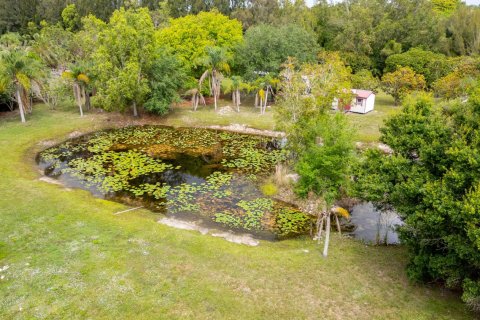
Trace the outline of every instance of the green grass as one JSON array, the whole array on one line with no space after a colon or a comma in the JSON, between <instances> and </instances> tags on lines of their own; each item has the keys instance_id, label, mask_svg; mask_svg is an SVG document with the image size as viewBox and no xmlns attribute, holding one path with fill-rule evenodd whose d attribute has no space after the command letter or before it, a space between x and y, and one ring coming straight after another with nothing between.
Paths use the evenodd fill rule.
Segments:
<instances>
[{"instance_id":1,"label":"green grass","mask_svg":"<svg viewBox=\"0 0 480 320\"><path fill-rule=\"evenodd\" d=\"M193 111L190 107L186 106L179 107L175 107L167 117L161 120L161 123L176 126L199 126L220 125L224 126L232 124L245 124L251 127L266 130L274 130L274 122L272 108L267 108L265 115L260 115L260 110L253 107L253 103L245 102L240 109L240 113L234 112L223 114L216 113L213 106L199 106L198 111ZM226 106L230 106L234 108L230 101L220 99L218 108Z\"/></svg>"},{"instance_id":2,"label":"green grass","mask_svg":"<svg viewBox=\"0 0 480 320\"><path fill-rule=\"evenodd\" d=\"M5 319L312 319L471 319L457 296L434 287L411 284L405 276L406 252L402 247L373 247L333 235L329 259L321 258L320 247L307 238L272 243L262 241L259 247L246 247L194 232L178 230L158 224L154 215L146 210L139 210L117 215L112 214L126 208L120 204L98 199L81 190L70 190L40 181L34 158L40 148L39 141L50 139L63 140L71 132L92 130L108 125L107 115L88 115L81 119L72 111L49 111L41 105L35 109L27 124L21 124L17 118L0 118L0 222L0 267L8 265L9 269L0 273L0 318Z\"/></svg>"},{"instance_id":3,"label":"green grass","mask_svg":"<svg viewBox=\"0 0 480 320\"><path fill-rule=\"evenodd\" d=\"M394 99L390 96L380 91L376 96L375 109L371 112L367 114L359 114L351 113L347 114L351 124L357 131L356 140L364 142L373 142L378 141L380 134L379 130L383 125L384 120L393 115L401 111L401 106L394 106Z\"/></svg>"},{"instance_id":4,"label":"green grass","mask_svg":"<svg viewBox=\"0 0 480 320\"><path fill-rule=\"evenodd\" d=\"M253 101L245 101L241 108L241 113L234 112L223 115L214 112L213 106L201 107L195 112L188 107L178 107L174 108L172 113L161 121L162 123L175 126L189 125L192 126L201 126L214 125L245 124L251 127L268 130L273 130L275 126L272 109L267 109L266 115L260 115L259 110L252 107ZM380 91L376 97L375 110L367 114L362 114L348 113L347 116L351 125L356 131L356 141L367 142L377 142L381 134L379 130L383 125L384 120L393 115L401 111L401 107L394 105L394 101L392 97ZM232 105L230 101L220 100L220 106Z\"/></svg>"}]
</instances>

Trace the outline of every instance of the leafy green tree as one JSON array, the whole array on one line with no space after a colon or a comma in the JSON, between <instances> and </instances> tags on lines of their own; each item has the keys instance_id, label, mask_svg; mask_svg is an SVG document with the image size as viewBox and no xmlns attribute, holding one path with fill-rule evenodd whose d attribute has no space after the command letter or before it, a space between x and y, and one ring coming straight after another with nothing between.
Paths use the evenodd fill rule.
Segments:
<instances>
[{"instance_id":1,"label":"leafy green tree","mask_svg":"<svg viewBox=\"0 0 480 320\"><path fill-rule=\"evenodd\" d=\"M41 77L44 67L37 57L34 56L30 53L25 51L25 49L13 49L11 50L4 50L0 52L0 87L11 88L9 91L14 93L14 99L18 104L20 113L21 121L26 123L25 114L26 110L32 110L28 96L32 86L32 82Z\"/></svg>"},{"instance_id":2,"label":"leafy green tree","mask_svg":"<svg viewBox=\"0 0 480 320\"><path fill-rule=\"evenodd\" d=\"M353 88L370 90L374 92L377 92L380 86L380 82L379 79L373 76L371 71L364 69L362 69L356 73L351 75L351 80L352 86Z\"/></svg>"},{"instance_id":3,"label":"leafy green tree","mask_svg":"<svg viewBox=\"0 0 480 320\"><path fill-rule=\"evenodd\" d=\"M288 147L293 157L298 159L295 168L296 172L300 175L300 179L296 186L296 192L303 197L309 197L313 194L320 198L323 205L319 208L317 238L321 237L324 224L326 228L326 236L323 255L327 257L330 235L331 216L338 213L332 208L335 201L345 194L349 184L353 152L352 130L348 126L347 119L343 113L332 114L330 110L334 98L344 98L349 102L351 98L349 81L350 73L336 53L326 53L321 56L320 64L306 64L299 67L292 58L287 61L281 74L280 93L275 115L277 128L285 130L288 140Z\"/></svg>"},{"instance_id":4,"label":"leafy green tree","mask_svg":"<svg viewBox=\"0 0 480 320\"><path fill-rule=\"evenodd\" d=\"M393 97L395 101L395 105L398 105L405 96L414 91L425 89L426 83L423 75L417 74L409 67L399 67L396 71L384 74L382 78L382 87L385 92Z\"/></svg>"},{"instance_id":5,"label":"leafy green tree","mask_svg":"<svg viewBox=\"0 0 480 320\"><path fill-rule=\"evenodd\" d=\"M408 266L408 274L412 279L424 281L442 281L450 288L464 288L463 300L476 311L480 310L480 235L478 226L480 222L480 166L478 138L480 134L480 94L478 89L471 94L468 102L459 104L447 110L435 107L430 97L421 96L417 99L407 100L402 112L387 121L382 133L381 140L392 148L394 154L388 155L376 150L368 150L356 171L356 184L357 196L365 200L374 202L384 207L394 207L406 224L399 229L402 241L410 251L410 262Z\"/></svg>"},{"instance_id":6,"label":"leafy green tree","mask_svg":"<svg viewBox=\"0 0 480 320\"><path fill-rule=\"evenodd\" d=\"M394 72L399 66L404 67L409 67L418 74L422 74L425 78L427 85L431 85L435 81L441 77L444 76L452 71L454 65L453 61L442 54L440 54L418 48L413 48L408 51L403 53L390 55L385 62L385 72Z\"/></svg>"},{"instance_id":7,"label":"leafy green tree","mask_svg":"<svg viewBox=\"0 0 480 320\"><path fill-rule=\"evenodd\" d=\"M300 63L315 61L316 55L319 49L316 43L314 35L310 33L298 26L291 24L280 26L267 25L264 24L248 29L245 35L245 40L243 45L238 48L235 58L236 70L247 78L253 80L261 74L271 73L273 77L278 76L282 64L286 61L288 57L293 57Z\"/></svg>"},{"instance_id":8,"label":"leafy green tree","mask_svg":"<svg viewBox=\"0 0 480 320\"><path fill-rule=\"evenodd\" d=\"M448 16L452 14L458 8L460 4L460 0L432 0L432 2L434 6L434 10L438 12L443 15Z\"/></svg>"},{"instance_id":9,"label":"leafy green tree","mask_svg":"<svg viewBox=\"0 0 480 320\"><path fill-rule=\"evenodd\" d=\"M233 20L216 11L202 12L197 15L189 15L184 17L171 20L169 26L158 31L156 35L156 40L159 46L165 46L169 48L178 55L184 65L193 71L194 76L199 77L203 72L202 68L207 55L207 48L212 47L219 47L223 49L227 55L231 55L233 51L243 40L241 24L237 20Z\"/></svg>"},{"instance_id":10,"label":"leafy green tree","mask_svg":"<svg viewBox=\"0 0 480 320\"><path fill-rule=\"evenodd\" d=\"M163 50L161 50L156 53L156 57L150 70L148 75L151 91L148 95L144 107L147 111L161 115L166 114L169 110L172 103L180 100L178 92L183 87L187 80L186 72L185 71L177 57Z\"/></svg>"},{"instance_id":11,"label":"leafy green tree","mask_svg":"<svg viewBox=\"0 0 480 320\"><path fill-rule=\"evenodd\" d=\"M154 61L156 46L154 39L154 26L147 8L125 10L123 8L114 12L108 23L102 28L97 36L97 43L93 58L96 79L98 98L101 107L107 110L122 110L132 107L134 116L138 116L137 104L143 104L150 91L147 75Z\"/></svg>"},{"instance_id":12,"label":"leafy green tree","mask_svg":"<svg viewBox=\"0 0 480 320\"><path fill-rule=\"evenodd\" d=\"M249 0L247 5L236 8L232 13L231 16L236 19L242 22L244 30L246 30L256 25L265 24L272 24L278 21L279 14L280 10L279 1L273 0Z\"/></svg>"},{"instance_id":13,"label":"leafy green tree","mask_svg":"<svg viewBox=\"0 0 480 320\"><path fill-rule=\"evenodd\" d=\"M67 31L75 31L79 29L80 27L81 19L78 12L76 7L75 4L68 4L63 10L61 14L63 26Z\"/></svg>"},{"instance_id":14,"label":"leafy green tree","mask_svg":"<svg viewBox=\"0 0 480 320\"><path fill-rule=\"evenodd\" d=\"M323 256L327 258L329 244L331 224L331 216L335 214L333 207L336 201L345 196L349 188L351 176L351 170L354 158L354 141L352 131L344 114L340 113L333 115L326 113L310 120L305 130L305 138L306 148L299 155L299 160L294 170L301 176L296 186L296 190L300 196L307 197L309 193L313 193L320 197L324 203L320 217L321 222L319 225L318 238L321 237L324 221L326 229Z\"/></svg>"},{"instance_id":15,"label":"leafy green tree","mask_svg":"<svg viewBox=\"0 0 480 320\"><path fill-rule=\"evenodd\" d=\"M32 49L43 61L49 67L57 69L65 69L67 65L73 61L74 37L71 32L64 29L58 25L53 25L46 23L41 23L41 29L33 35L33 40Z\"/></svg>"},{"instance_id":16,"label":"leafy green tree","mask_svg":"<svg viewBox=\"0 0 480 320\"><path fill-rule=\"evenodd\" d=\"M437 96L447 99L452 99L460 97L467 97L469 91L473 89L477 84L478 80L480 77L480 64L478 60L479 59L463 57L462 60L457 66L454 71L436 81L433 86L434 91Z\"/></svg>"},{"instance_id":17,"label":"leafy green tree","mask_svg":"<svg viewBox=\"0 0 480 320\"><path fill-rule=\"evenodd\" d=\"M285 131L289 138L290 147L296 153L300 153L307 147L304 141L304 129L309 120L318 118L318 116L330 110L335 99L340 100L340 109L343 102L350 102L352 97L350 90L351 86L350 81L350 69L346 67L337 53L323 53L318 64L305 64L300 67L296 65L295 61L290 59L285 65L280 77L279 95L275 111L276 123L278 128Z\"/></svg>"}]
</instances>

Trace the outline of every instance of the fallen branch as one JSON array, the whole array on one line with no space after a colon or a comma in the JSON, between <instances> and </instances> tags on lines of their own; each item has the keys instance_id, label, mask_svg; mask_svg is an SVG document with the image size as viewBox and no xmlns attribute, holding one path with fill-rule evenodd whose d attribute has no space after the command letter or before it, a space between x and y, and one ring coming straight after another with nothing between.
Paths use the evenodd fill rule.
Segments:
<instances>
[{"instance_id":1,"label":"fallen branch","mask_svg":"<svg viewBox=\"0 0 480 320\"><path fill-rule=\"evenodd\" d=\"M121 211L114 213L114 215L118 215L119 214L124 213L135 210L142 208L144 207L142 206L138 206L140 207L137 207Z\"/></svg>"}]
</instances>

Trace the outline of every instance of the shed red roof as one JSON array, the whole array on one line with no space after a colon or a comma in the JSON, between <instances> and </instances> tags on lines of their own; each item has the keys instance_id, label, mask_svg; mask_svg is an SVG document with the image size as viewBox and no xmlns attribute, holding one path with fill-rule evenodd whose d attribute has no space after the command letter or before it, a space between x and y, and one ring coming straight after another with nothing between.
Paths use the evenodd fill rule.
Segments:
<instances>
[{"instance_id":1,"label":"shed red roof","mask_svg":"<svg viewBox=\"0 0 480 320\"><path fill-rule=\"evenodd\" d=\"M375 94L371 91L367 90L356 89L352 89L352 92L359 98L367 99L370 95Z\"/></svg>"}]
</instances>

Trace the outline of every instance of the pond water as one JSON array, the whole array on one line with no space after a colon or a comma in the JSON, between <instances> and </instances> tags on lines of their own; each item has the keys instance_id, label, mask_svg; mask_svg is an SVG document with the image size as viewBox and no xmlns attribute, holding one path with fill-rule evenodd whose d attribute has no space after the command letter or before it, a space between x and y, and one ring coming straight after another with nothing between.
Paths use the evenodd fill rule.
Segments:
<instances>
[{"instance_id":1,"label":"pond water","mask_svg":"<svg viewBox=\"0 0 480 320\"><path fill-rule=\"evenodd\" d=\"M160 126L143 126L101 131L72 139L39 153L37 160L45 175L57 179L65 185L89 190L96 196L132 205L140 205L170 217L200 221L206 226L251 233L260 238L273 239L285 238L303 234L309 231L312 221L311 217L291 205L284 203L262 193L262 185L277 163L284 160L285 155L280 146L280 142L274 138L195 128L175 128Z\"/></svg>"},{"instance_id":2,"label":"pond water","mask_svg":"<svg viewBox=\"0 0 480 320\"><path fill-rule=\"evenodd\" d=\"M100 131L71 139L38 154L37 161L46 176L56 179L64 185L87 190L96 196L134 206L142 206L171 218L192 222L203 228L248 232L259 238L272 240L286 238L308 233L315 219L292 206L263 193L262 186L273 171L276 164L284 160L285 154L281 147L285 143L274 138L198 128L176 128L161 126L142 126ZM402 223L394 212L379 212L370 202L353 206L351 222L355 227L352 236L364 241L377 244L383 243L392 244L399 242L394 226Z\"/></svg>"},{"instance_id":3,"label":"pond water","mask_svg":"<svg viewBox=\"0 0 480 320\"><path fill-rule=\"evenodd\" d=\"M351 213L351 223L356 226L351 234L356 238L368 243L377 244L398 244L400 243L398 235L396 231L396 226L401 226L403 222L395 211L391 210L387 210L383 211L376 209L372 203L368 202L369 203L361 203L354 206Z\"/></svg>"}]
</instances>

